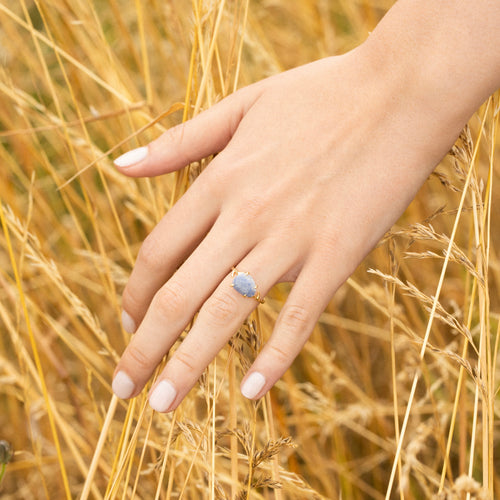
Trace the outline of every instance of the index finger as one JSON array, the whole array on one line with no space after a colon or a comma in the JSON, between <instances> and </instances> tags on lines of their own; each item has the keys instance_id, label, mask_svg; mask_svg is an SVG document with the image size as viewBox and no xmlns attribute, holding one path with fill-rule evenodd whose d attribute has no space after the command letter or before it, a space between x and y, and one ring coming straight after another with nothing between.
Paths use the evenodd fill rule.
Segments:
<instances>
[{"instance_id":1,"label":"index finger","mask_svg":"<svg viewBox=\"0 0 500 500\"><path fill-rule=\"evenodd\" d=\"M211 229L220 211L220 198L211 181L206 179L209 175L206 169L186 193L168 212L145 240L140 249L137 259L122 296L122 310L123 326L128 333L133 333L142 321L155 294L182 263L194 250Z\"/></svg>"}]
</instances>

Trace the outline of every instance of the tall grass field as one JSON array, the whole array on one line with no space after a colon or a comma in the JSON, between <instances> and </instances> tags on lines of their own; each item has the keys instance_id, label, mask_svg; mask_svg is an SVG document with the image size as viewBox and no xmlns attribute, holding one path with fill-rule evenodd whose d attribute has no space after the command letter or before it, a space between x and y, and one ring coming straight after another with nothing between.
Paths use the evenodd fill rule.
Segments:
<instances>
[{"instance_id":1,"label":"tall grass field","mask_svg":"<svg viewBox=\"0 0 500 500\"><path fill-rule=\"evenodd\" d=\"M112 372L129 339L120 324L120 297L142 241L211 159L187 166L183 171L152 179L129 179L116 172L111 161L125 151L146 144L171 126L196 115L236 89L270 75L324 56L343 53L363 42L394 2L385 0L0 0L0 496L2 500L117 499L266 499L492 499L500 497L500 173L499 95L490 97L474 115L457 142L402 217L334 297L299 357L268 395L256 404L240 396L239 382L271 332L290 285L277 285L207 370L176 412L161 415L150 410L145 392L127 403L112 396Z\"/></svg>"}]
</instances>

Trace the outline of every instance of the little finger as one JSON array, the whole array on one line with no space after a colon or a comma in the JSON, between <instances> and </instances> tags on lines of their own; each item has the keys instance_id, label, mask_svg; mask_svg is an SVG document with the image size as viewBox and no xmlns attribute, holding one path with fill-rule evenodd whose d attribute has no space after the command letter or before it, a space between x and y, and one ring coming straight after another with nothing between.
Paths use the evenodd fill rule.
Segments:
<instances>
[{"instance_id":1,"label":"little finger","mask_svg":"<svg viewBox=\"0 0 500 500\"><path fill-rule=\"evenodd\" d=\"M259 354L243 380L241 386L241 391L244 396L250 399L257 399L263 396L287 370L300 352L311 334L320 316L326 307L337 289L346 277L337 276L333 281L326 276L324 271L325 267L322 263L309 262L304 265L276 322L272 335Z\"/></svg>"},{"instance_id":2,"label":"little finger","mask_svg":"<svg viewBox=\"0 0 500 500\"><path fill-rule=\"evenodd\" d=\"M171 411L178 405L200 377L207 366L235 333L249 314L258 306L260 299L295 263L286 259L277 260L270 257L276 255L276 250L262 243L238 264L237 270L227 275L201 309L196 322L190 332L168 362L150 395L150 406L160 412ZM252 282L256 284L256 296L245 296L240 293L246 290L248 295L252 294L253 287Z\"/></svg>"}]
</instances>

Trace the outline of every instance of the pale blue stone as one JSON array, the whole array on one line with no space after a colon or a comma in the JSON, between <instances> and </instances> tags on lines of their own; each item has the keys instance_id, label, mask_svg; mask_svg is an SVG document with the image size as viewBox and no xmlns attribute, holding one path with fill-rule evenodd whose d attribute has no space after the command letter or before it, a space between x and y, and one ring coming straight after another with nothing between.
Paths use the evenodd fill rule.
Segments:
<instances>
[{"instance_id":1,"label":"pale blue stone","mask_svg":"<svg viewBox=\"0 0 500 500\"><path fill-rule=\"evenodd\" d=\"M232 282L234 289L242 295L248 297L253 297L256 292L256 286L255 282L251 276L245 273L240 272L234 277Z\"/></svg>"}]
</instances>

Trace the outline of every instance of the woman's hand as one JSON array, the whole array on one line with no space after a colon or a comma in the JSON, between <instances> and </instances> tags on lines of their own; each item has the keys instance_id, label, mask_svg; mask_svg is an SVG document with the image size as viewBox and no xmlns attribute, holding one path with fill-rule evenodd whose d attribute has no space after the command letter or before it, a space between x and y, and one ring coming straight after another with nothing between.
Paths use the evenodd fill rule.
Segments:
<instances>
[{"instance_id":1,"label":"woman's hand","mask_svg":"<svg viewBox=\"0 0 500 500\"><path fill-rule=\"evenodd\" d=\"M274 331L242 382L242 394L251 399L262 397L292 363L311 333L318 318L338 288L405 209L436 164L445 155L463 126L461 120L437 121L427 99L417 99L420 88L415 76L388 70L370 50L362 47L343 56L324 59L270 78L240 90L192 120L168 131L148 146L129 152L115 161L118 168L127 176L156 176L182 168L190 162L219 153L143 243L123 297L124 325L129 332L137 330L116 369L113 389L120 398L137 396L162 359L199 309L197 321L164 368L150 395L150 404L157 411L169 411L176 408L212 360L259 302L239 294L232 286L232 266L253 276L262 297L278 282L296 282L275 324Z\"/></svg>"}]
</instances>

